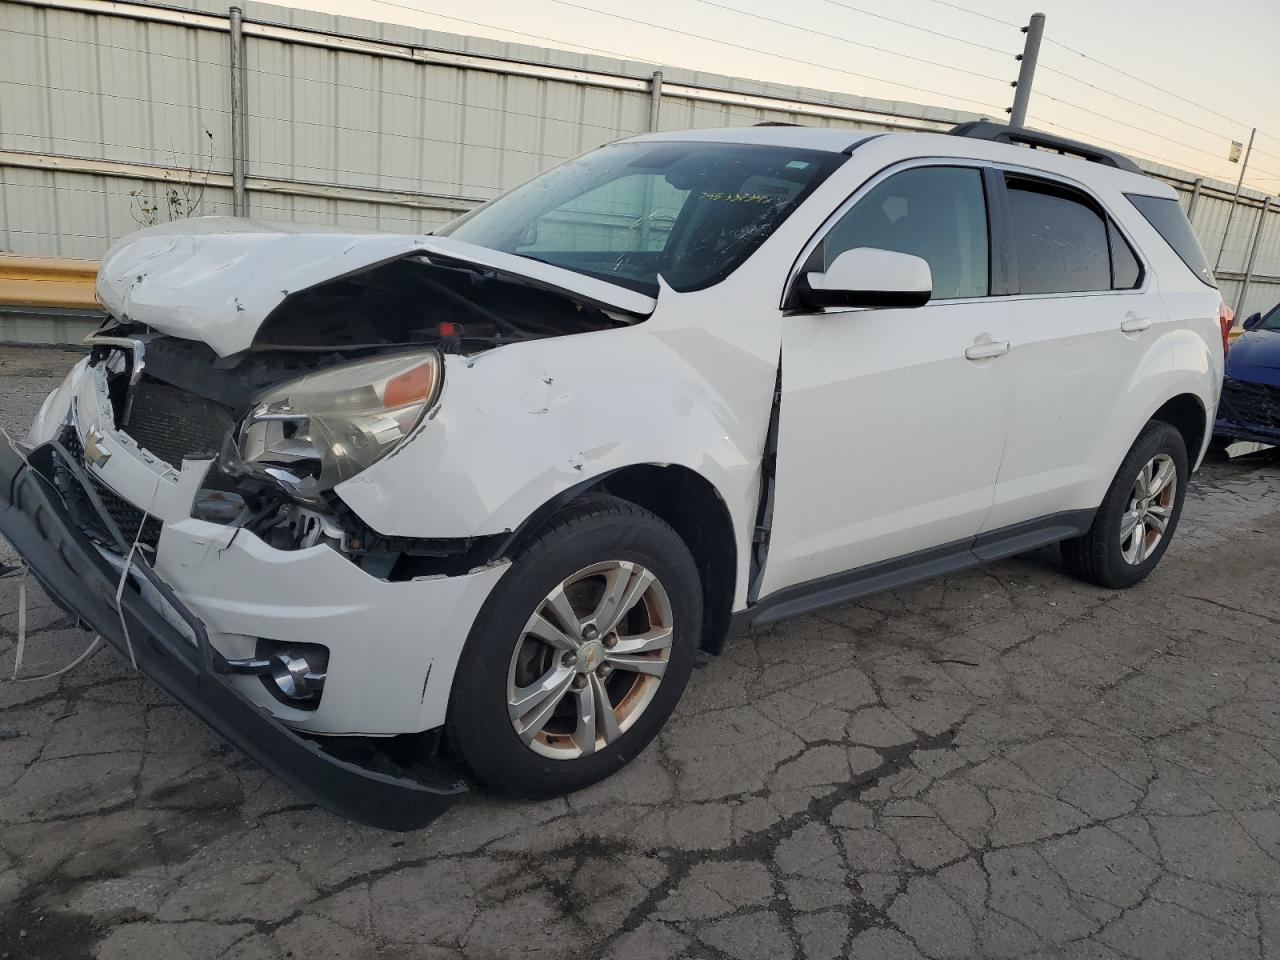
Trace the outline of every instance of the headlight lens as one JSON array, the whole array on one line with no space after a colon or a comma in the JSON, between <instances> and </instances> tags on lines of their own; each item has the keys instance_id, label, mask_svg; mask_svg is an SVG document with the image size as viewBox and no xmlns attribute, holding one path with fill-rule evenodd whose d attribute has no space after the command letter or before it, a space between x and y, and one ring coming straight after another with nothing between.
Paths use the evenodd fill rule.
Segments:
<instances>
[{"instance_id":1,"label":"headlight lens","mask_svg":"<svg viewBox=\"0 0 1280 960\"><path fill-rule=\"evenodd\" d=\"M239 448L244 461L288 482L301 497L317 494L359 473L393 450L418 425L439 394L442 369L439 354L432 350L356 361L289 381L258 398L241 428Z\"/></svg>"}]
</instances>

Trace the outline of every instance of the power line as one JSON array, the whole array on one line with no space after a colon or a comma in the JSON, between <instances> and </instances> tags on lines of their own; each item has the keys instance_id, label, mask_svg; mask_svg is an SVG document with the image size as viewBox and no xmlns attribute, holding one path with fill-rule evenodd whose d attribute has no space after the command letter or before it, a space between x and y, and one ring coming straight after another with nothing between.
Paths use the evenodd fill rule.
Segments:
<instances>
[{"instance_id":1,"label":"power line","mask_svg":"<svg viewBox=\"0 0 1280 960\"><path fill-rule=\"evenodd\" d=\"M558 46L566 46L617 59L648 63L652 62L646 58L595 47L578 44L538 34L515 30L505 27L445 14L393 0L371 0L373 2L451 21L480 27L531 39L538 40Z\"/></svg>"},{"instance_id":2,"label":"power line","mask_svg":"<svg viewBox=\"0 0 1280 960\"><path fill-rule=\"evenodd\" d=\"M930 2L959 11L993 22L1021 30L1023 25L1018 24L984 13L969 8L946 0L928 0Z\"/></svg>"},{"instance_id":3,"label":"power line","mask_svg":"<svg viewBox=\"0 0 1280 960\"><path fill-rule=\"evenodd\" d=\"M975 71L896 51L883 47L832 35L826 32L806 27L792 22L775 19L764 15L742 10L711 0L695 0L702 4L783 27L798 30L805 33L867 49L919 63L950 70L1005 85L1005 80Z\"/></svg>"},{"instance_id":4,"label":"power line","mask_svg":"<svg viewBox=\"0 0 1280 960\"><path fill-rule=\"evenodd\" d=\"M1037 89L1036 94L1050 100L1102 119L1114 122L1123 122L1112 116L1099 112ZM1219 154L1174 138L1131 124L1125 124L1134 130L1216 158L1219 158Z\"/></svg>"},{"instance_id":5,"label":"power line","mask_svg":"<svg viewBox=\"0 0 1280 960\"><path fill-rule=\"evenodd\" d=\"M1039 68L1090 88L1103 94L1134 105L1166 118L1189 126L1214 136L1232 138L1231 134L1219 132L1185 119L1150 106L1142 102L1096 85L1065 71L1057 69L1048 64L1040 63Z\"/></svg>"},{"instance_id":6,"label":"power line","mask_svg":"<svg viewBox=\"0 0 1280 960\"><path fill-rule=\"evenodd\" d=\"M1079 50L1051 37L1045 37L1049 42L1062 49L1113 71L1128 78L1176 99L1226 120L1236 126L1243 127L1253 126L1233 118L1220 112L1153 83L1141 77L1118 68L1107 62L1084 53Z\"/></svg>"},{"instance_id":7,"label":"power line","mask_svg":"<svg viewBox=\"0 0 1280 960\"><path fill-rule=\"evenodd\" d=\"M978 105L998 111L1002 108L990 103L957 96L953 94L864 74L820 62L803 59L674 28L575 3L570 0L549 0L559 5L699 40L803 65L840 73L860 79L878 82L934 96ZM388 2L388 0L377 0L377 2Z\"/></svg>"},{"instance_id":8,"label":"power line","mask_svg":"<svg viewBox=\"0 0 1280 960\"><path fill-rule=\"evenodd\" d=\"M1010 57L1015 55L1008 51L982 43L954 36L906 21L900 20L837 0L820 0L822 2L884 21L902 26L934 36Z\"/></svg>"}]
</instances>

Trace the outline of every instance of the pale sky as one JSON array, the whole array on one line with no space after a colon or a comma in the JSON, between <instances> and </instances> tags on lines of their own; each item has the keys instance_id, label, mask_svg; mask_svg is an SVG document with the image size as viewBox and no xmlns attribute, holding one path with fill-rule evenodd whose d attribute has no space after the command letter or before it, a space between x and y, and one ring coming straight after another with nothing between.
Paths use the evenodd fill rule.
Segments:
<instances>
[{"instance_id":1,"label":"pale sky","mask_svg":"<svg viewBox=\"0 0 1280 960\"><path fill-rule=\"evenodd\" d=\"M741 0L355 0L276 0L292 6L580 52L584 46L645 62L1005 116L1018 66L1012 55L1022 49L1023 34L1005 23L1023 24L1036 11L1047 14L1045 38L1029 111L1030 124L1234 183L1241 168L1226 159L1231 139L1247 143L1251 126L1260 129L1244 183L1264 192L1280 193L1280 72L1275 44L1280 37L1280 0L1143 0ZM1086 59L1050 41L1057 41L1094 59ZM914 61L869 47L910 55Z\"/></svg>"}]
</instances>

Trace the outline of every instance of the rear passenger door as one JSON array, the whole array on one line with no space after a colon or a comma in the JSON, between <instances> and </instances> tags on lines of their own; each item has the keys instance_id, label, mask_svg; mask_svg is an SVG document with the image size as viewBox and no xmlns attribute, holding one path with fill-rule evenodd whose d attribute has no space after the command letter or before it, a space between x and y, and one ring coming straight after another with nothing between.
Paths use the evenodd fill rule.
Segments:
<instances>
[{"instance_id":1,"label":"rear passenger door","mask_svg":"<svg viewBox=\"0 0 1280 960\"><path fill-rule=\"evenodd\" d=\"M1128 386L1146 354L1157 341L1157 327L1167 319L1154 290L1154 279L1140 262L1134 247L1097 199L1068 182L1005 171L1004 201L1008 216L1010 281L1014 331L1010 362L1013 381L1007 438L992 509L982 530L988 532L1061 513L1096 508L1118 465L1106 447L1104 425L1116 409L1124 409Z\"/></svg>"}]
</instances>

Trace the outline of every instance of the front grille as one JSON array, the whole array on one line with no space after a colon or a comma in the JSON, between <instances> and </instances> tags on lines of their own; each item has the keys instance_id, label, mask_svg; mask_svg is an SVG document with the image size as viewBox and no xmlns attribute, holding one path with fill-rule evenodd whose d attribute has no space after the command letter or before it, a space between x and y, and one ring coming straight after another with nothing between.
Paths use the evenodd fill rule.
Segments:
<instances>
[{"instance_id":1,"label":"front grille","mask_svg":"<svg viewBox=\"0 0 1280 960\"><path fill-rule=\"evenodd\" d=\"M1230 421L1238 425L1280 431L1280 388L1267 385L1232 379L1226 379L1221 400L1222 411Z\"/></svg>"},{"instance_id":2,"label":"front grille","mask_svg":"<svg viewBox=\"0 0 1280 960\"><path fill-rule=\"evenodd\" d=\"M62 445L84 470L91 486L126 540L132 541L136 535L141 543L154 549L158 542L162 525L155 517L147 516L144 523L144 512L110 488L85 467L82 447L75 429L67 426L60 437ZM106 528L81 484L67 472L60 480L60 488L82 530L93 540L112 549L119 548Z\"/></svg>"},{"instance_id":3,"label":"front grille","mask_svg":"<svg viewBox=\"0 0 1280 960\"><path fill-rule=\"evenodd\" d=\"M184 458L197 454L215 455L220 452L225 439L234 428L234 418L224 407L183 389L145 378L133 387L128 419L124 429L139 445L179 469Z\"/></svg>"}]
</instances>

